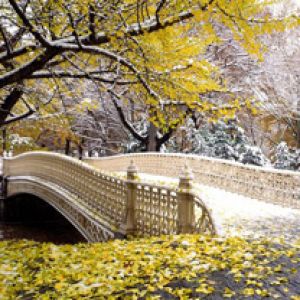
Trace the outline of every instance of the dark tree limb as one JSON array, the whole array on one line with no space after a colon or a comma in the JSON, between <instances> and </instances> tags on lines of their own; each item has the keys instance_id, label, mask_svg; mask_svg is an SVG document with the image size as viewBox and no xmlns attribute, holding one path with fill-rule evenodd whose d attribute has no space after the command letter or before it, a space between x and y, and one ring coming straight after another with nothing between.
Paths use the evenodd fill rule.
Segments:
<instances>
[{"instance_id":1,"label":"dark tree limb","mask_svg":"<svg viewBox=\"0 0 300 300\"><path fill-rule=\"evenodd\" d=\"M35 113L36 111L32 109L29 110L25 113L6 120L2 123L0 125L4 126L21 120L26 118Z\"/></svg>"},{"instance_id":2,"label":"dark tree limb","mask_svg":"<svg viewBox=\"0 0 300 300\"><path fill-rule=\"evenodd\" d=\"M58 78L64 78L85 79L91 79L95 81L100 81L106 83L120 85L125 85L137 83L139 81L128 80L124 80L110 79L102 77L98 75L99 71L89 71L77 73L70 72L64 71L54 71L50 72L44 71L40 71L32 74L26 77L26 79L37 79Z\"/></svg>"},{"instance_id":3,"label":"dark tree limb","mask_svg":"<svg viewBox=\"0 0 300 300\"><path fill-rule=\"evenodd\" d=\"M96 37L96 33L95 20L95 7L93 5L89 5L89 27L90 35L89 37L92 42L95 41Z\"/></svg>"},{"instance_id":4,"label":"dark tree limb","mask_svg":"<svg viewBox=\"0 0 300 300\"><path fill-rule=\"evenodd\" d=\"M163 7L166 1L167 0L161 0L157 6L155 14L157 24L160 24L159 15L159 14Z\"/></svg>"},{"instance_id":5,"label":"dark tree limb","mask_svg":"<svg viewBox=\"0 0 300 300\"><path fill-rule=\"evenodd\" d=\"M28 53L33 50L37 49L38 48L37 45L33 45L33 44L31 45L23 46L13 51L10 52L12 53L6 53L0 54L0 63L2 63L2 64L12 59ZM1 50L0 48L0 52L2 52Z\"/></svg>"},{"instance_id":6,"label":"dark tree limb","mask_svg":"<svg viewBox=\"0 0 300 300\"><path fill-rule=\"evenodd\" d=\"M0 106L0 126L6 125L6 120L10 114L14 106L20 99L23 94L23 92L21 88L16 86L4 100L2 104Z\"/></svg>"},{"instance_id":7,"label":"dark tree limb","mask_svg":"<svg viewBox=\"0 0 300 300\"><path fill-rule=\"evenodd\" d=\"M158 150L159 150L161 146L165 143L171 138L173 133L174 133L175 129L173 128L169 128L167 132L160 138L157 138L157 146Z\"/></svg>"},{"instance_id":8,"label":"dark tree limb","mask_svg":"<svg viewBox=\"0 0 300 300\"><path fill-rule=\"evenodd\" d=\"M13 70L0 77L0 88L2 88L8 85L18 82L20 82L25 78L30 75L34 72L38 70L41 70L47 63L49 61L54 57L60 53L60 50L59 50L55 48L51 48L46 50L46 51L39 55L29 62L20 67Z\"/></svg>"},{"instance_id":9,"label":"dark tree limb","mask_svg":"<svg viewBox=\"0 0 300 300\"><path fill-rule=\"evenodd\" d=\"M5 47L6 49L7 54L10 54L12 49L11 50L11 46L8 38L4 29L1 25L0 23L0 32L3 38Z\"/></svg>"},{"instance_id":10,"label":"dark tree limb","mask_svg":"<svg viewBox=\"0 0 300 300\"><path fill-rule=\"evenodd\" d=\"M119 105L113 95L112 97L112 101L116 109L120 119L122 123L125 127L132 135L134 138L143 143L145 143L147 138L148 137L144 137L138 133L132 125L128 122L122 109L120 105Z\"/></svg>"},{"instance_id":11,"label":"dark tree limb","mask_svg":"<svg viewBox=\"0 0 300 300\"><path fill-rule=\"evenodd\" d=\"M45 47L50 47L50 45L49 41L46 40L30 22L21 8L16 2L15 0L8 0L13 8L14 10L20 18L25 26L26 26L31 34Z\"/></svg>"}]
</instances>

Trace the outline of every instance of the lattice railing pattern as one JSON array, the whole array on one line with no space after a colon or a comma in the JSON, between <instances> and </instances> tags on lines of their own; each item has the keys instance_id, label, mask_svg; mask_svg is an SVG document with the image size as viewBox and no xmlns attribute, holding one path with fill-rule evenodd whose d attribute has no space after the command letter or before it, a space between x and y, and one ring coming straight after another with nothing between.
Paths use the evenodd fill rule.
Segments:
<instances>
[{"instance_id":1,"label":"lattice railing pattern","mask_svg":"<svg viewBox=\"0 0 300 300\"><path fill-rule=\"evenodd\" d=\"M28 176L43 180L55 184L55 187L62 190L66 190L72 194L72 201L75 206L96 222L93 226L98 223L104 224L114 230L116 230L124 220L126 211L126 198L127 192L126 181L106 175L95 169L75 159L58 154L48 153L38 153L33 153L23 154L14 158L9 158L5 160L4 169L4 175L9 177L24 176ZM61 206L67 205L67 202L61 204Z\"/></svg>"},{"instance_id":2,"label":"lattice railing pattern","mask_svg":"<svg viewBox=\"0 0 300 300\"><path fill-rule=\"evenodd\" d=\"M86 208L88 212L92 213L97 216L101 212L101 217L111 224L113 221L116 225L123 221L126 207L126 184L123 180L108 176L94 169L79 161L60 155L54 155L49 153L37 154L34 153L27 156L26 155L18 157L11 161L12 175L14 176L14 167L19 175L25 172L29 175L36 176L57 184L57 185L67 189L75 195L77 200ZM20 169L19 161L27 163Z\"/></svg>"},{"instance_id":3,"label":"lattice railing pattern","mask_svg":"<svg viewBox=\"0 0 300 300\"><path fill-rule=\"evenodd\" d=\"M112 172L121 171L125 170L131 159L134 161L140 172L173 177L178 175L183 165L187 162L192 168L195 176L194 180L198 183L224 189L228 191L272 203L295 208L300 208L300 172L278 170L247 165L220 159L208 158L195 155L177 154L145 153L122 155L101 158L96 158L86 159L86 162L97 168Z\"/></svg>"},{"instance_id":4,"label":"lattice railing pattern","mask_svg":"<svg viewBox=\"0 0 300 300\"><path fill-rule=\"evenodd\" d=\"M216 234L216 228L213 220L209 211L207 207L203 202L198 196L199 195L194 194L194 200L196 208L195 209L196 220L195 221L195 232L198 233Z\"/></svg>"},{"instance_id":5,"label":"lattice railing pattern","mask_svg":"<svg viewBox=\"0 0 300 300\"><path fill-rule=\"evenodd\" d=\"M3 173L8 182L8 197L18 192L27 192L31 190L34 194L43 187L45 192L39 194L41 198L46 197L48 201L69 217L78 228L83 228L90 241L96 241L111 238L116 234L128 234L149 235L170 234L184 232L206 232L215 233L214 226L209 213L204 204L199 202L188 190L183 193L178 189L135 181L136 176L134 166L128 163L126 168L128 179L124 180L117 177L107 175L81 161L59 154L43 152L32 152L5 159ZM198 206L199 216L203 216L203 222L197 227L194 211Z\"/></svg>"},{"instance_id":6,"label":"lattice railing pattern","mask_svg":"<svg viewBox=\"0 0 300 300\"><path fill-rule=\"evenodd\" d=\"M136 226L137 234L142 235L176 234L178 231L178 199L175 190L139 183L138 182L136 190L136 207L135 211L136 217Z\"/></svg>"}]
</instances>

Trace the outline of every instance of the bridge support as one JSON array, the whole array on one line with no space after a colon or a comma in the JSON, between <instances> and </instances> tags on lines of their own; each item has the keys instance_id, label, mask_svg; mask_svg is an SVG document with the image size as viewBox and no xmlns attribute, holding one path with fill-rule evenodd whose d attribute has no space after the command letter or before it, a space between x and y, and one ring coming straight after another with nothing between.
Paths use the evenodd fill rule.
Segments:
<instances>
[{"instance_id":1,"label":"bridge support","mask_svg":"<svg viewBox=\"0 0 300 300\"><path fill-rule=\"evenodd\" d=\"M192 172L187 163L183 168L180 175L179 185L177 190L178 200L178 233L193 233L195 230L195 211L194 196L192 192L192 188L193 186L192 182L194 177ZM133 161L133 159L127 169L127 185L128 189L127 196L127 203L126 218L124 222L120 227L120 233L125 236L132 235L136 235L136 198L137 184L135 180L137 176L138 170Z\"/></svg>"},{"instance_id":2,"label":"bridge support","mask_svg":"<svg viewBox=\"0 0 300 300\"><path fill-rule=\"evenodd\" d=\"M120 228L120 232L121 234L126 236L130 235L134 235L136 232L135 209L136 205L136 191L137 187L135 182L134 182L137 176L137 172L138 170L134 163L132 159L127 169L127 201L126 218L124 222L121 226Z\"/></svg>"},{"instance_id":3,"label":"bridge support","mask_svg":"<svg viewBox=\"0 0 300 300\"><path fill-rule=\"evenodd\" d=\"M192 172L186 163L181 173L179 178L178 201L178 227L179 233L190 233L194 232L195 226L195 213L194 196L191 192L193 186L192 182L194 177Z\"/></svg>"}]
</instances>

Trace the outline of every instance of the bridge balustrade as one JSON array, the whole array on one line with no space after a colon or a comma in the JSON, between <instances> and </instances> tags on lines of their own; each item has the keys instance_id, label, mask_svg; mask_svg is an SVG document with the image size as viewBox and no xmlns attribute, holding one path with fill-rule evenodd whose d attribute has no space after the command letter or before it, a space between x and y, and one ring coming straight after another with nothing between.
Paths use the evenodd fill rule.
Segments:
<instances>
[{"instance_id":1,"label":"bridge balustrade","mask_svg":"<svg viewBox=\"0 0 300 300\"><path fill-rule=\"evenodd\" d=\"M133 235L145 236L150 235L186 233L202 232L216 234L215 227L209 211L206 206L192 189L192 176L189 169L185 168L180 177L179 186L176 188L139 181L137 170L133 162L129 160L120 159L120 164L127 172L127 177L110 176L91 166L74 158L68 157L58 153L36 152L30 152L14 157L4 158L3 175L7 184L7 197L22 193L31 193L48 202L58 210L90 241L98 241L118 237ZM154 159L147 165L149 169L152 162L158 168L157 161Z\"/></svg>"},{"instance_id":2,"label":"bridge balustrade","mask_svg":"<svg viewBox=\"0 0 300 300\"><path fill-rule=\"evenodd\" d=\"M186 162L192 167L195 177L195 182L206 185L219 188L248 197L292 208L300 209L300 173L298 172L279 170L268 168L246 165L240 163L219 159L203 157L196 155L154 153L136 153L138 154L118 155L109 157L93 158L89 158L84 161L97 168L104 169L111 172L125 170L130 161L133 160L141 172L145 173L175 177Z\"/></svg>"}]
</instances>

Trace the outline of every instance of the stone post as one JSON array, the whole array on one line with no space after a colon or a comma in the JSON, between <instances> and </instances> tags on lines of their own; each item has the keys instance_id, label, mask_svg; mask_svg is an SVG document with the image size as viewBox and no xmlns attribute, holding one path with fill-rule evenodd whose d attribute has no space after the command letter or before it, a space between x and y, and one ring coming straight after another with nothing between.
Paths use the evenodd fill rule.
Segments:
<instances>
[{"instance_id":1,"label":"stone post","mask_svg":"<svg viewBox=\"0 0 300 300\"><path fill-rule=\"evenodd\" d=\"M179 233L193 233L195 226L195 214L194 197L192 193L193 181L194 176L191 170L186 163L181 172L179 177L178 196L178 207Z\"/></svg>"},{"instance_id":2,"label":"stone post","mask_svg":"<svg viewBox=\"0 0 300 300\"><path fill-rule=\"evenodd\" d=\"M136 202L136 193L137 185L135 181L137 174L137 168L134 163L132 159L127 169L127 204L125 220L120 229L120 233L126 236L129 235L134 235L136 230L135 212Z\"/></svg>"}]
</instances>

